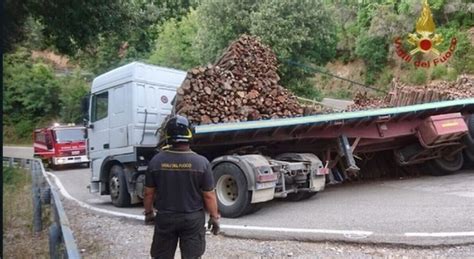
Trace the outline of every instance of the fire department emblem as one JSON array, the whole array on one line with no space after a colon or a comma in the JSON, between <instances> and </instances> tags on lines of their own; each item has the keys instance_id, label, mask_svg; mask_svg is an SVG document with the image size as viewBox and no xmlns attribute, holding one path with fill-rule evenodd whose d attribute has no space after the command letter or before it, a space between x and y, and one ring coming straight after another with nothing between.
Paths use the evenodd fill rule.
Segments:
<instances>
[{"instance_id":1,"label":"fire department emblem","mask_svg":"<svg viewBox=\"0 0 474 259\"><path fill-rule=\"evenodd\" d=\"M447 62L452 55L453 55L456 48L457 42L456 38L451 39L449 50L442 52L437 48L443 41L442 35L435 32L436 28L429 4L427 0L423 0L422 9L420 16L417 21L414 33L408 33L407 42L414 47L410 51L406 51L403 47L402 39L398 36L395 40L395 46L397 55L408 63L412 62L414 55L420 52L424 54L433 53L436 57L430 60L422 59L416 60L412 63L417 67L421 67L426 68Z\"/></svg>"},{"instance_id":2,"label":"fire department emblem","mask_svg":"<svg viewBox=\"0 0 474 259\"><path fill-rule=\"evenodd\" d=\"M418 20L416 24L416 33L410 33L408 37L408 42L416 48L410 51L410 54L413 55L420 51L424 53L432 52L439 56L440 54L439 50L435 48L444 41L440 34L435 33L435 24L432 15L428 0L424 0L421 15Z\"/></svg>"}]
</instances>

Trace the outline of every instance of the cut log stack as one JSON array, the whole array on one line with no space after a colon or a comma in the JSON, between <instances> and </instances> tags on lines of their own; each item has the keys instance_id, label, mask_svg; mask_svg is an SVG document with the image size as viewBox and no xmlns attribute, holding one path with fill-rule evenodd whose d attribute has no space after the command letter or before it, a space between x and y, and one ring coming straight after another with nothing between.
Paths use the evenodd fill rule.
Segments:
<instances>
[{"instance_id":1,"label":"cut log stack","mask_svg":"<svg viewBox=\"0 0 474 259\"><path fill-rule=\"evenodd\" d=\"M397 107L417 104L448 100L462 99L469 98L474 98L474 76L463 75L458 78L456 82L436 81L422 87L418 86L411 86L404 84L398 80L393 79L389 93L385 98L376 98L370 97L365 93L357 93L354 99L354 104L348 110L362 110L375 108L392 107Z\"/></svg>"},{"instance_id":2,"label":"cut log stack","mask_svg":"<svg viewBox=\"0 0 474 259\"><path fill-rule=\"evenodd\" d=\"M237 40L233 42L215 64L196 68L190 70L178 91L175 103L175 109L177 113L185 116L195 125L225 122L234 122L264 119L301 116L306 111L298 102L297 98L287 90L278 84L279 78L277 71L278 64L276 56L271 49L261 43L259 39L253 36L243 35Z\"/></svg>"}]
</instances>

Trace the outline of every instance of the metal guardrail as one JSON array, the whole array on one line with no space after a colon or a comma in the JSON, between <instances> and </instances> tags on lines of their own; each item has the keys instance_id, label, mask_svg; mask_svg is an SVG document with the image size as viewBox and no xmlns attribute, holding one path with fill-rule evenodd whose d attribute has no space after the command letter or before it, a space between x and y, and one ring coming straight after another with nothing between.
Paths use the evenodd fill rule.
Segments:
<instances>
[{"instance_id":1,"label":"metal guardrail","mask_svg":"<svg viewBox=\"0 0 474 259\"><path fill-rule=\"evenodd\" d=\"M52 210L52 222L49 228L49 240L50 258L81 258L77 245L74 238L64 209L59 194L48 178L43 165L40 159L32 159L7 157L3 157L3 166L15 167L19 167L31 170L32 179L33 211L33 229L36 234L42 231L42 205L51 205Z\"/></svg>"}]
</instances>

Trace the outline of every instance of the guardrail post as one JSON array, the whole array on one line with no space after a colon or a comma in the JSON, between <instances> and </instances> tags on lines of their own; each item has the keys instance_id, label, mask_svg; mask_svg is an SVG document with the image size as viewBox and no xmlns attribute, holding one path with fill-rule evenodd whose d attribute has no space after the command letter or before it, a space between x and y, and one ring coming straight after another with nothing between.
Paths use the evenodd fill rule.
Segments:
<instances>
[{"instance_id":1,"label":"guardrail post","mask_svg":"<svg viewBox=\"0 0 474 259\"><path fill-rule=\"evenodd\" d=\"M50 226L49 231L49 244L50 254L50 258L55 259L55 258L59 258L59 244L61 241L60 228L56 222L55 222Z\"/></svg>"},{"instance_id":2,"label":"guardrail post","mask_svg":"<svg viewBox=\"0 0 474 259\"><path fill-rule=\"evenodd\" d=\"M41 190L39 185L38 168L37 163L34 163L32 167L31 173L32 175L32 182L33 214L33 229L35 233L37 233L41 232L42 228L42 213L41 194Z\"/></svg>"},{"instance_id":3,"label":"guardrail post","mask_svg":"<svg viewBox=\"0 0 474 259\"><path fill-rule=\"evenodd\" d=\"M20 162L21 169L22 168L26 168L26 159L22 159Z\"/></svg>"},{"instance_id":4,"label":"guardrail post","mask_svg":"<svg viewBox=\"0 0 474 259\"><path fill-rule=\"evenodd\" d=\"M14 159L15 158L11 157L9 159L9 167L13 168L11 167L13 167Z\"/></svg>"},{"instance_id":5,"label":"guardrail post","mask_svg":"<svg viewBox=\"0 0 474 259\"><path fill-rule=\"evenodd\" d=\"M46 187L41 188L41 200L42 204L51 204L51 190L49 186L44 186Z\"/></svg>"}]
</instances>

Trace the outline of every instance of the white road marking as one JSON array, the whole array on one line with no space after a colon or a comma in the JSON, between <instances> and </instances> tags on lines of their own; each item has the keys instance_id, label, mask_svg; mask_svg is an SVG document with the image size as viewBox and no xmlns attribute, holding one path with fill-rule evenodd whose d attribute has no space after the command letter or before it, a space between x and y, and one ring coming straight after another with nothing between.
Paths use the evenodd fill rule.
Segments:
<instances>
[{"instance_id":1,"label":"white road marking","mask_svg":"<svg viewBox=\"0 0 474 259\"><path fill-rule=\"evenodd\" d=\"M275 232L299 233L327 234L331 234L342 235L349 238L364 238L369 236L374 233L370 231L348 230L337 230L323 229L291 228L269 227L247 226L226 225L222 225L221 228L225 229L246 230L258 231Z\"/></svg>"},{"instance_id":2,"label":"white road marking","mask_svg":"<svg viewBox=\"0 0 474 259\"><path fill-rule=\"evenodd\" d=\"M419 233L413 232L415 233L406 233L403 235L410 237L459 237L474 236L474 232L445 232L425 233Z\"/></svg>"},{"instance_id":3,"label":"white road marking","mask_svg":"<svg viewBox=\"0 0 474 259\"><path fill-rule=\"evenodd\" d=\"M70 195L66 190L62 184L57 176L49 172L45 172L54 179L56 185L63 196L68 199L76 202L77 203L82 207L95 211L112 215L141 220L144 220L144 216L136 215L125 213L117 212L105 209L98 208L90 205L79 200L78 200Z\"/></svg>"}]
</instances>

